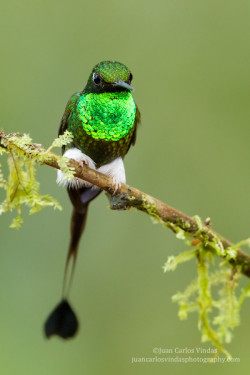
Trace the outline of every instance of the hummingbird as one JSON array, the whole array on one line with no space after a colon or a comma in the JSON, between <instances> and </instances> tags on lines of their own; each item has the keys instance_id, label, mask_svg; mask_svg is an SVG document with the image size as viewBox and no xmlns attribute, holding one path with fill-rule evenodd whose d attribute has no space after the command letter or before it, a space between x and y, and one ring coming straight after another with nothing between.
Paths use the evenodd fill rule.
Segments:
<instances>
[{"instance_id":1,"label":"hummingbird","mask_svg":"<svg viewBox=\"0 0 250 375\"><path fill-rule=\"evenodd\" d=\"M114 189L117 190L126 180L124 164L123 160L130 148L136 141L137 127L140 121L140 112L133 98L131 82L133 78L131 71L122 63L114 61L103 61L94 66L94 67L83 90L72 95L68 102L59 127L58 135L62 135L67 130L71 132L73 136L72 143L62 148L63 156L77 161L112 178ZM89 203L102 192L100 188L75 177L69 181L59 169L57 176L57 183L67 188L68 194L73 206L71 221L71 234L64 272L62 295L62 299L49 316L45 323L45 333L48 338L53 335L57 335L64 339L74 336L78 329L78 319L68 301L68 297L74 273L80 239L85 227Z\"/></svg>"}]
</instances>

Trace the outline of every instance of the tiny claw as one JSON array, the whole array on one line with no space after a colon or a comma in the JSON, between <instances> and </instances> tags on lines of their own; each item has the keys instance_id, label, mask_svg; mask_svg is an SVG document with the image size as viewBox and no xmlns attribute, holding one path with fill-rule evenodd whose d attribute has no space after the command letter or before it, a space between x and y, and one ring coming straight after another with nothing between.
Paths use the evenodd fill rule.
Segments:
<instances>
[{"instance_id":1,"label":"tiny claw","mask_svg":"<svg viewBox=\"0 0 250 375\"><path fill-rule=\"evenodd\" d=\"M86 158L87 159L85 159L78 161L81 167L83 167L85 165L91 168L92 166L91 162Z\"/></svg>"},{"instance_id":2,"label":"tiny claw","mask_svg":"<svg viewBox=\"0 0 250 375\"><path fill-rule=\"evenodd\" d=\"M46 321L44 327L45 334L48 339L53 335L57 335L61 338L66 339L73 337L76 333L78 329L78 321L76 315L69 304L66 299L63 299L56 307L49 316Z\"/></svg>"},{"instance_id":3,"label":"tiny claw","mask_svg":"<svg viewBox=\"0 0 250 375\"><path fill-rule=\"evenodd\" d=\"M83 167L83 165L87 165L88 166L87 162L84 162L81 160L79 161L78 162L81 167Z\"/></svg>"},{"instance_id":4,"label":"tiny claw","mask_svg":"<svg viewBox=\"0 0 250 375\"><path fill-rule=\"evenodd\" d=\"M122 184L120 180L115 176L114 176L112 180L112 187L114 190L114 194L116 193L118 189L120 189Z\"/></svg>"}]
</instances>

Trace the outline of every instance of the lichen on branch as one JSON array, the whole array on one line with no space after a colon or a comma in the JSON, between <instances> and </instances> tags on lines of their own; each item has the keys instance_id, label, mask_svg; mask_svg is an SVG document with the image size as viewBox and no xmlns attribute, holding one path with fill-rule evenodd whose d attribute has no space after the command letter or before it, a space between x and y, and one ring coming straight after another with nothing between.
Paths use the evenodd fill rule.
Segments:
<instances>
[{"instance_id":1,"label":"lichen on branch","mask_svg":"<svg viewBox=\"0 0 250 375\"><path fill-rule=\"evenodd\" d=\"M9 172L8 179L4 179L1 167L0 170L0 187L5 188L5 199L0 205L0 214L15 210L17 211L17 216L11 221L10 228L20 228L23 222L22 210L22 206L27 206L29 209L29 214L33 214L48 206L61 210L62 208L58 201L49 195L40 195L40 185L35 176L36 167L37 163L42 164L49 159L49 151L41 148L41 145L33 145L29 135L20 135L16 132L5 136L1 136L1 141L0 154L7 154L7 160ZM72 141L72 134L68 132L55 140L50 147L50 151L54 147L60 147ZM66 172L69 179L73 177L72 169L66 167L68 160L62 157L58 159L60 160L62 169Z\"/></svg>"},{"instance_id":2,"label":"lichen on branch","mask_svg":"<svg viewBox=\"0 0 250 375\"><path fill-rule=\"evenodd\" d=\"M111 209L126 209L133 207L150 215L153 220L172 230L178 239L184 240L190 249L175 256L169 256L164 268L165 272L174 270L182 263L195 260L197 265L197 277L186 288L184 292L175 294L172 299L179 304L179 315L180 319L186 319L190 312L197 311L199 319L199 328L202 334L202 341L210 341L230 359L230 355L223 345L232 339L232 331L240 322L240 309L244 300L250 296L250 285L246 286L241 292L237 291L239 280L242 274L250 278L250 256L241 250L241 246L250 245L250 240L242 241L235 245L211 229L210 219L202 221L199 216L191 217L141 191L126 184L122 184L116 191L111 178L73 160L65 158L50 151L55 147L60 147L72 143L72 135L68 131L56 139L48 149L39 144L34 144L28 135L16 133L6 134L0 130L0 154L7 154L9 170L9 176L5 180L0 167L0 185L6 192L6 196L0 207L0 214L9 211L16 209L18 214L12 223L11 227L19 228L23 221L21 211L23 205L28 205L30 214L34 213L49 205L60 210L61 207L57 201L48 195L41 195L39 191L39 184L35 177L35 164L47 165L60 170L70 179L74 176L96 185L107 192ZM215 257L222 260L216 270L212 270ZM219 286L219 297L214 297L215 291Z\"/></svg>"}]
</instances>

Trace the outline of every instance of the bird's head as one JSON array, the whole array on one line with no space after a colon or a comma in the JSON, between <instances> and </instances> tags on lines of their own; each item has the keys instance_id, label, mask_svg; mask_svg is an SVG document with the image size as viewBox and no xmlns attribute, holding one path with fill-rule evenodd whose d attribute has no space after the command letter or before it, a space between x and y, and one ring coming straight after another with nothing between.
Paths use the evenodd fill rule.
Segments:
<instances>
[{"instance_id":1,"label":"bird's head","mask_svg":"<svg viewBox=\"0 0 250 375\"><path fill-rule=\"evenodd\" d=\"M94 66L94 67L91 73L86 86L84 90L86 92L93 92L97 93L106 92L112 92L132 90L134 88L130 85L133 77L129 69L123 64L118 62L108 61L104 61Z\"/></svg>"}]
</instances>

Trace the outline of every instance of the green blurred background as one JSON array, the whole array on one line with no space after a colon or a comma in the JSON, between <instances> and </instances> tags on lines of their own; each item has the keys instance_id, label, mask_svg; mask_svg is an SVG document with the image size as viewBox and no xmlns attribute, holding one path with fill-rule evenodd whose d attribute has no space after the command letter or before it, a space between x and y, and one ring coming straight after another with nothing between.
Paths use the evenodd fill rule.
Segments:
<instances>
[{"instance_id":1,"label":"green blurred background","mask_svg":"<svg viewBox=\"0 0 250 375\"><path fill-rule=\"evenodd\" d=\"M250 75L250 1L214 0L207 1L197 0L182 1L158 0L96 1L0 0L0 42L1 48L0 71L1 82L0 125L6 132L17 131L29 133L35 141L48 146L56 136L59 122L69 96L83 87L94 64L105 59L121 61L129 66L134 76L135 98L142 113L142 123L139 129L137 144L129 153L125 162L128 183L145 191L191 215L210 216L215 229L234 242L250 236L249 219L250 185L249 165ZM127 212L111 212L104 194L91 204L86 231L81 245L71 299L80 320L81 328L76 338L65 343L54 337L48 341L43 336L42 325L46 317L59 298L69 233L71 206L65 190L55 184L56 172L48 167L39 167L38 174L42 193L49 193L63 204L63 212L47 209L33 216L26 214L23 228L18 231L9 228L12 215L1 216L0 295L0 374L61 374L164 374L168 371L197 374L211 372L211 365L193 364L131 364L131 357L154 357L153 347L178 348L212 347L201 343L195 314L187 321L178 321L177 306L171 302L171 295L184 289L186 284L195 277L195 264L183 265L173 273L163 274L162 267L168 256L186 248L170 231L152 223L149 217L134 210ZM243 309L241 327L236 329L233 342L227 347L234 357L240 357L241 363L212 366L214 373L244 371L249 368L249 305L248 300Z\"/></svg>"}]
</instances>

